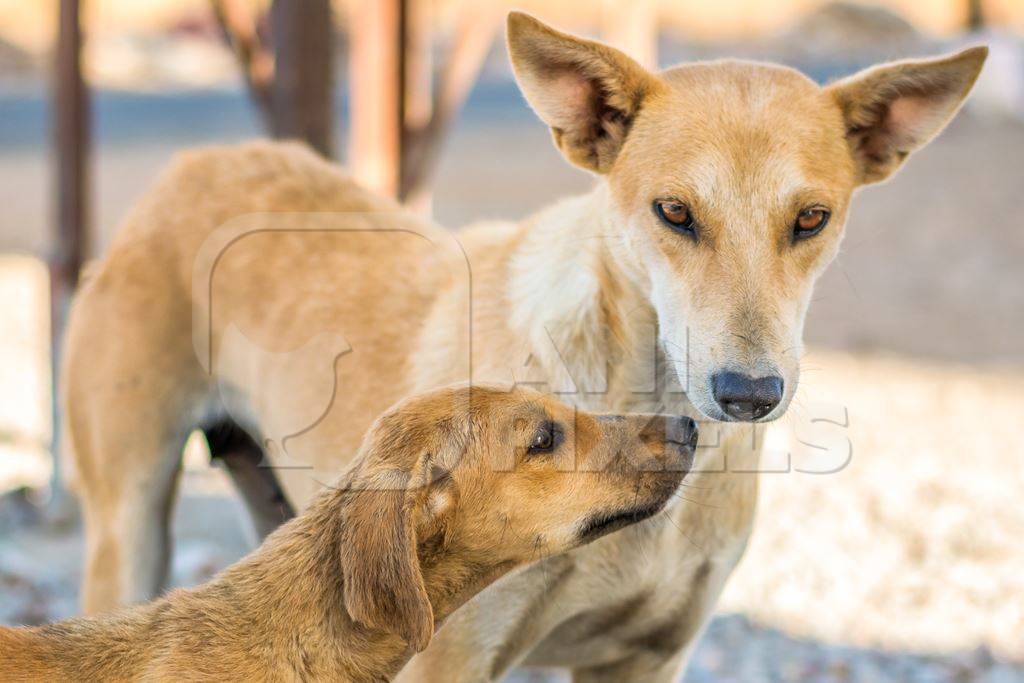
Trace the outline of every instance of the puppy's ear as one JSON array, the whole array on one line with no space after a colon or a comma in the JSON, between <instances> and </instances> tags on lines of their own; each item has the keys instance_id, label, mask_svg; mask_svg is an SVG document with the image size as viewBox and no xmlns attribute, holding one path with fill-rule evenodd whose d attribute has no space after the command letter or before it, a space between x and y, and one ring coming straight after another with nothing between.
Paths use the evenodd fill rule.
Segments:
<instances>
[{"instance_id":1,"label":"puppy's ear","mask_svg":"<svg viewBox=\"0 0 1024 683\"><path fill-rule=\"evenodd\" d=\"M615 49L596 42L581 39L556 31L526 14L513 12L508 15L507 40L512 66L521 89L529 103L543 121L551 127L556 145L569 161L588 170L603 174L611 168L645 96L658 86L658 80L629 57Z\"/></svg>"},{"instance_id":2,"label":"puppy's ear","mask_svg":"<svg viewBox=\"0 0 1024 683\"><path fill-rule=\"evenodd\" d=\"M352 619L369 626L401 635L418 653L430 643L434 628L433 611L427 595L417 555L415 521L420 494L419 472L409 477L407 471L378 472L359 481L360 490L351 490L340 548L344 585L345 606Z\"/></svg>"},{"instance_id":3,"label":"puppy's ear","mask_svg":"<svg viewBox=\"0 0 1024 683\"><path fill-rule=\"evenodd\" d=\"M905 61L882 65L866 70L831 85L827 89L841 109L847 129L847 137L857 168L860 183L872 183L886 179L896 170L910 153L923 146L941 131L958 110L978 76L988 53L987 47L974 47L944 58L924 61Z\"/></svg>"}]
</instances>

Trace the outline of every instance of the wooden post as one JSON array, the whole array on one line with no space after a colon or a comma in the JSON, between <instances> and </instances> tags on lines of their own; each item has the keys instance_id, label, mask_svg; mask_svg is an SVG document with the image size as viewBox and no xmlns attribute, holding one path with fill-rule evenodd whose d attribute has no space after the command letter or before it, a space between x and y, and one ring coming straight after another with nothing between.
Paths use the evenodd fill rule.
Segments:
<instances>
[{"instance_id":1,"label":"wooden post","mask_svg":"<svg viewBox=\"0 0 1024 683\"><path fill-rule=\"evenodd\" d=\"M54 106L53 130L56 195L56 228L49 262L51 295L52 428L54 461L52 486L55 497L61 495L58 449L59 428L57 380L62 348L62 339L69 307L88 248L88 165L90 150L90 121L88 93L81 70L82 35L80 25L80 0L60 0L59 25L53 88Z\"/></svg>"},{"instance_id":2,"label":"wooden post","mask_svg":"<svg viewBox=\"0 0 1024 683\"><path fill-rule=\"evenodd\" d=\"M274 72L271 101L273 137L303 139L327 158L333 156L333 55L332 46L333 28L330 0L274 0L271 10L271 28L274 51ZM370 6L376 2L365 2Z\"/></svg>"},{"instance_id":3,"label":"wooden post","mask_svg":"<svg viewBox=\"0 0 1024 683\"><path fill-rule=\"evenodd\" d=\"M402 121L403 112L401 82L401 15L408 3L403 0L374 0L353 3L349 31L350 137L348 164L357 180L371 189L392 196L398 196L402 137Z\"/></svg>"},{"instance_id":4,"label":"wooden post","mask_svg":"<svg viewBox=\"0 0 1024 683\"><path fill-rule=\"evenodd\" d=\"M430 183L443 138L469 93L494 38L500 13L492 3L465 3L449 53L445 56L435 92L432 84L430 17L426 0L377 0L353 4L350 26L350 140L348 164L359 181L371 189L396 197L415 210L429 212Z\"/></svg>"}]
</instances>

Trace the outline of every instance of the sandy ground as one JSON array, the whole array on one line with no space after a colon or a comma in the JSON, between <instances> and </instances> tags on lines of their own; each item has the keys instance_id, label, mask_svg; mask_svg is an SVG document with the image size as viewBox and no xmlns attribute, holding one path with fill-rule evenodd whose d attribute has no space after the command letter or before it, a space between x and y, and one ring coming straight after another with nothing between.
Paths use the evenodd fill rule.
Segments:
<instances>
[{"instance_id":1,"label":"sandy ground","mask_svg":"<svg viewBox=\"0 0 1024 683\"><path fill-rule=\"evenodd\" d=\"M913 159L897 180L859 196L841 256L820 283L807 327L813 354L806 360L802 391L787 420L768 434L774 462L816 468L850 459L833 474L765 473L756 532L687 676L687 681L1024 681L1024 525L1021 417L1024 412L1024 233L1018 206L1024 181L1024 125L964 115L934 145ZM526 116L483 101L483 109L459 127L446 152L435 196L435 213L447 226L490 217L517 217L563 194L585 189L590 181L558 160L543 129ZM0 490L14 483L46 480L49 463L42 445L48 433L45 292L45 273L33 259L0 257ZM76 526L33 525L34 508L9 497L0 507L0 623L34 623L75 613L82 540ZM204 578L248 549L247 532L221 473L192 451L176 517L175 583L188 585ZM100 250L125 209L178 147L216 139L248 137L255 129L235 125L231 136L197 130L191 136L141 130L104 142L98 158L95 204ZM49 243L46 154L39 145L0 144L0 249L44 254ZM801 440L827 446L809 450Z\"/></svg>"}]
</instances>

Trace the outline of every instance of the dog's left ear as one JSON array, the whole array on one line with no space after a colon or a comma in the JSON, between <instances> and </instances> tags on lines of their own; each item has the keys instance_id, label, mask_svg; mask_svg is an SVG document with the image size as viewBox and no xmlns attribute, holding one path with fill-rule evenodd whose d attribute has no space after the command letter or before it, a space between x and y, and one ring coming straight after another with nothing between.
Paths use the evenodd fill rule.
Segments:
<instances>
[{"instance_id":1,"label":"dog's left ear","mask_svg":"<svg viewBox=\"0 0 1024 683\"><path fill-rule=\"evenodd\" d=\"M923 146L942 130L958 110L978 76L988 53L987 47L974 47L953 55L933 60L896 62L871 68L831 85L827 89L841 109L846 125L848 142L857 167L859 184L876 183L889 177L910 153Z\"/></svg>"},{"instance_id":2,"label":"dog's left ear","mask_svg":"<svg viewBox=\"0 0 1024 683\"><path fill-rule=\"evenodd\" d=\"M614 48L559 32L524 13L514 11L508 15L507 40L513 70L522 91L531 106L552 131L556 145L569 161L590 171L605 173L610 170L644 98L659 85L657 79L632 59Z\"/></svg>"},{"instance_id":3,"label":"dog's left ear","mask_svg":"<svg viewBox=\"0 0 1024 683\"><path fill-rule=\"evenodd\" d=\"M345 607L352 619L369 626L400 635L419 653L430 643L434 628L434 617L422 576L417 553L415 525L421 491L420 465L411 475L406 471L379 472L356 482L362 488L350 491L340 549L344 586Z\"/></svg>"}]
</instances>

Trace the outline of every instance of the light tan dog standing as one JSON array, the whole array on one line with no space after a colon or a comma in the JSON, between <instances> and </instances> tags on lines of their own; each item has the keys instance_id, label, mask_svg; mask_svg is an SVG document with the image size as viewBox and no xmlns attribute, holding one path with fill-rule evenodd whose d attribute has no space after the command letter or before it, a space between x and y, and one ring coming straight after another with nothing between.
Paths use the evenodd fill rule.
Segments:
<instances>
[{"instance_id":1,"label":"light tan dog standing","mask_svg":"<svg viewBox=\"0 0 1024 683\"><path fill-rule=\"evenodd\" d=\"M273 533L260 548L201 587L174 591L162 600L109 615L81 618L38 628L0 629L0 679L6 683L29 681L390 681L414 652L424 649L447 616L478 591L517 566L588 543L608 533L657 515L676 493L692 461L697 438L696 424L687 417L651 415L607 416L587 414L531 390L476 386L442 389L405 399L372 426L350 471L318 495L304 513Z\"/></svg>"},{"instance_id":2,"label":"light tan dog standing","mask_svg":"<svg viewBox=\"0 0 1024 683\"><path fill-rule=\"evenodd\" d=\"M89 537L83 601L89 611L153 597L163 586L168 558L168 518L186 435L198 426L210 433L213 451L228 460L261 530L275 525L274 486L299 510L347 460L372 417L405 394L458 381L528 382L592 409L619 412L671 412L709 419L693 482L702 489L700 503L676 502L671 525L640 525L508 577L471 600L402 674L404 680L457 682L495 679L520 662L571 667L577 681L673 681L746 543L754 515L759 447L750 424L782 415L797 387L803 321L815 280L838 250L853 190L888 177L952 118L984 64L984 47L938 59L884 64L823 88L787 67L731 61L691 64L651 74L615 49L554 31L523 14L510 15L508 35L511 58L520 86L567 159L597 175L594 191L559 203L517 224L486 224L452 235L357 187L338 169L297 146L265 143L193 153L179 160L130 216L101 267L84 286L73 311L63 377L68 430ZM265 455L276 468L276 479L252 465Z\"/></svg>"}]
</instances>

